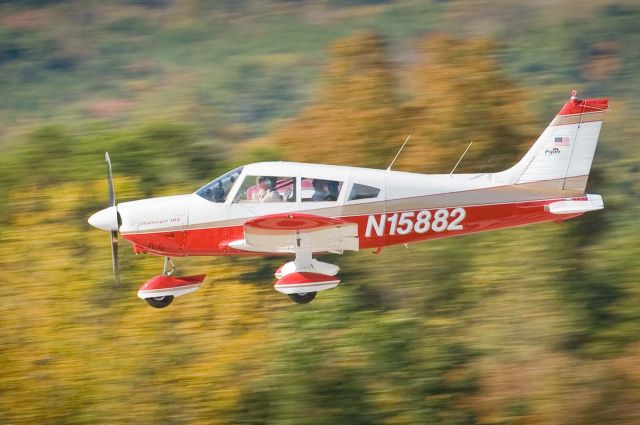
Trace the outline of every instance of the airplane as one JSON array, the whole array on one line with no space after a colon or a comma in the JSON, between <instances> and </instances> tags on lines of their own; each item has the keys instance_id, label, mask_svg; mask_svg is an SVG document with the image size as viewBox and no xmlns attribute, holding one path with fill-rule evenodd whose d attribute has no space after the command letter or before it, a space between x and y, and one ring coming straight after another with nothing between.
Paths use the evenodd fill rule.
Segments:
<instances>
[{"instance_id":1,"label":"airplane","mask_svg":"<svg viewBox=\"0 0 640 425\"><path fill-rule=\"evenodd\" d=\"M382 169L290 162L265 162L249 164L230 171L190 194L152 198L116 204L110 157L105 153L108 171L109 206L91 216L88 221L92 226L111 232L113 271L119 284L117 234L133 245L133 252L165 257L163 272L143 284L137 295L155 309L167 307L175 298L198 290L206 275L175 277L172 258L189 256L292 255L294 259L277 268L274 288L301 305L312 301L318 292L334 288L340 283L339 266L317 260L314 255L350 251L375 250L378 254L384 247L552 221L563 221L604 207L602 196L584 192L609 99L577 99L576 90L524 156L512 167L500 172L468 174L420 174Z\"/></svg>"}]
</instances>

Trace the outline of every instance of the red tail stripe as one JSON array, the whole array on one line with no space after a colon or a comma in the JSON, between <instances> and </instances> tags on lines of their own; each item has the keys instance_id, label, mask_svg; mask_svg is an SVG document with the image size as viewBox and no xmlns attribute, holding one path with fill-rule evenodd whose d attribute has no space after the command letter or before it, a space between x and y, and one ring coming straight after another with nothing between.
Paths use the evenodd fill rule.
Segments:
<instances>
[{"instance_id":1,"label":"red tail stripe","mask_svg":"<svg viewBox=\"0 0 640 425\"><path fill-rule=\"evenodd\" d=\"M573 99L566 103L557 115L559 116L568 115L580 114L584 113L597 112L608 109L608 99L604 98L599 98L595 99L584 99L586 100Z\"/></svg>"}]
</instances>

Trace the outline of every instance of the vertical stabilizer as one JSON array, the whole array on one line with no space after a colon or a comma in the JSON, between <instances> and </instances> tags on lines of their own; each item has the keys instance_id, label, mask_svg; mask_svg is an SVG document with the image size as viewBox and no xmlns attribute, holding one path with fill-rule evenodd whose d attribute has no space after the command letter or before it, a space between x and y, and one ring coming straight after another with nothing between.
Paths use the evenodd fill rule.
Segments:
<instances>
[{"instance_id":1,"label":"vertical stabilizer","mask_svg":"<svg viewBox=\"0 0 640 425\"><path fill-rule=\"evenodd\" d=\"M570 99L551 122L525 156L513 167L505 171L495 174L495 179L510 184L521 184L539 182L537 189L544 187L545 192L555 196L578 196L584 194L605 112L608 108L608 99L590 99L582 100L578 99L574 90Z\"/></svg>"}]
</instances>

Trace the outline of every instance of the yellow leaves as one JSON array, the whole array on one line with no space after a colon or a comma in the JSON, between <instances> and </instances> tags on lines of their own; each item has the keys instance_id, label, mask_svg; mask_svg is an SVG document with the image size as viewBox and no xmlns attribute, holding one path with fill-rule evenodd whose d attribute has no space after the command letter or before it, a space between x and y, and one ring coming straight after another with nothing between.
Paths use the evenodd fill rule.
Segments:
<instances>
[{"instance_id":1,"label":"yellow leaves","mask_svg":"<svg viewBox=\"0 0 640 425\"><path fill-rule=\"evenodd\" d=\"M123 287L104 286L111 273L107 242L102 232L88 232L86 240L81 229L60 223L34 225L39 233L27 232L28 226L15 226L7 231L1 245L0 266L11 273L11 285L3 285L2 329L4 378L1 388L10 390L0 403L3 412L13 418L25 418L37 422L51 422L57 413L79 415L84 409L92 417L110 417L109 421L136 422L143 416L179 415L185 407L192 406L186 416L193 420L209 421L211 417L219 417L219 423L234 423L223 414L234 409L247 381L259 377L268 358L269 332L269 308L262 296L263 288L233 282L243 267L217 264L200 291L175 301L168 310L153 310L135 296L136 286L160 270L161 258L138 258L132 270L124 270ZM104 260L96 261L98 255L89 256L91 261L83 262L74 250L78 243L99 254ZM70 187L59 193L67 203L76 196ZM51 406L51 399L67 403L65 408ZM135 412L125 406L137 405Z\"/></svg>"}]
</instances>

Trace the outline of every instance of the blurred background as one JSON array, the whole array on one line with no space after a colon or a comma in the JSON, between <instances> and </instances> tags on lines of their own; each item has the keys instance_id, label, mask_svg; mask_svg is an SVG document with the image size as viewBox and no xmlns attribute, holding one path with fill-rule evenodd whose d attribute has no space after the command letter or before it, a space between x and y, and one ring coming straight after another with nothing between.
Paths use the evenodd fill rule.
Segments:
<instances>
[{"instance_id":1,"label":"blurred background","mask_svg":"<svg viewBox=\"0 0 640 425\"><path fill-rule=\"evenodd\" d=\"M0 2L0 266L5 280L0 289L0 423L337 424L640 424L640 239L638 230L640 177L640 5L634 0L537 1L235 0L6 1ZM310 305L296 305L272 289L273 273L283 259L204 258L176 259L180 273L209 273L201 290L160 311L135 297L138 286L161 271L161 258L135 255L121 242L122 286L113 284L108 234L89 227L86 217L107 205L105 150L112 156L118 200L190 192L236 165L262 160L294 160L386 168L408 133L413 137L393 169L426 173L449 172L471 139L475 142L457 172L504 170L525 152L574 90L582 97L609 97L612 111L606 116L587 191L603 195L606 208L558 226L553 223L385 249L378 257L366 252L329 259L342 267L343 286L323 293Z\"/></svg>"}]
</instances>

